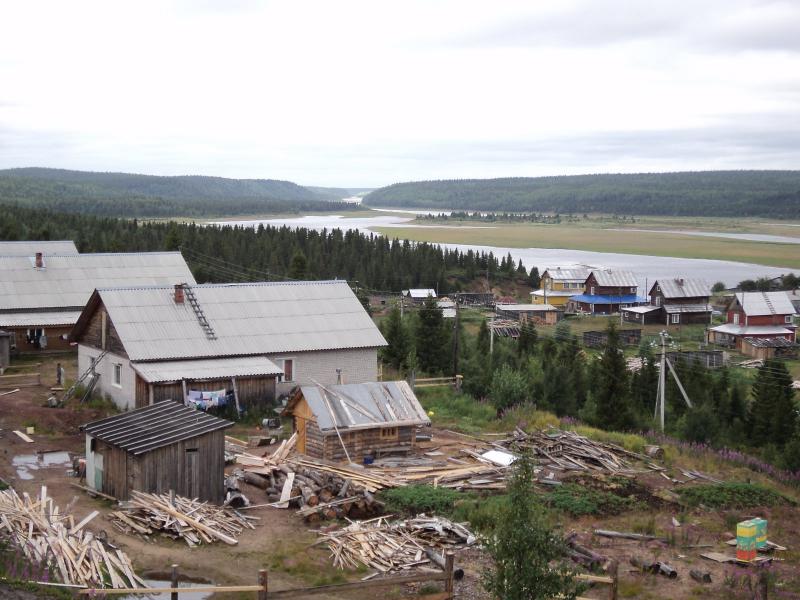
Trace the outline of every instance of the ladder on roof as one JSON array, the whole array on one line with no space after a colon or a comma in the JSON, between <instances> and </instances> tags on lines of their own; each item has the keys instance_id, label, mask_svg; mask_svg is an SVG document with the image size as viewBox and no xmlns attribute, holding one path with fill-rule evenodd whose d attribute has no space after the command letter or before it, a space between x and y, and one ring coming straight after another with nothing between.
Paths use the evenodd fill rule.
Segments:
<instances>
[{"instance_id":1,"label":"ladder on roof","mask_svg":"<svg viewBox=\"0 0 800 600\"><path fill-rule=\"evenodd\" d=\"M94 360L86 370L78 377L70 388L65 393L61 401L62 405L72 398L78 388L88 377L92 376L88 394L84 394L83 400L85 400L94 388L99 377L95 370L96 367L107 354L109 350L103 350Z\"/></svg>"},{"instance_id":2,"label":"ladder on roof","mask_svg":"<svg viewBox=\"0 0 800 600\"><path fill-rule=\"evenodd\" d=\"M217 339L213 328L204 313L190 285L184 284L183 287L185 295L208 339L213 340Z\"/></svg>"},{"instance_id":3,"label":"ladder on roof","mask_svg":"<svg viewBox=\"0 0 800 600\"><path fill-rule=\"evenodd\" d=\"M774 307L769 297L766 292L762 292L762 295L764 299L765 303L771 314L775 314L776 312Z\"/></svg>"}]
</instances>

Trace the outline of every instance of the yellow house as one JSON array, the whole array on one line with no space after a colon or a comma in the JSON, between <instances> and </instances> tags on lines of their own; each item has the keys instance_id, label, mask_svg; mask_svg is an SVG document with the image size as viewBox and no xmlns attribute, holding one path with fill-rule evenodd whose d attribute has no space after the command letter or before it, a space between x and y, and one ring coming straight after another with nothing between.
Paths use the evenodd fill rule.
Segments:
<instances>
[{"instance_id":1,"label":"yellow house","mask_svg":"<svg viewBox=\"0 0 800 600\"><path fill-rule=\"evenodd\" d=\"M575 268L563 269L559 267L546 269L541 276L541 289L531 292L532 304L549 304L561 309L565 307L569 297L582 294L585 290L585 282L591 270L584 268Z\"/></svg>"}]
</instances>

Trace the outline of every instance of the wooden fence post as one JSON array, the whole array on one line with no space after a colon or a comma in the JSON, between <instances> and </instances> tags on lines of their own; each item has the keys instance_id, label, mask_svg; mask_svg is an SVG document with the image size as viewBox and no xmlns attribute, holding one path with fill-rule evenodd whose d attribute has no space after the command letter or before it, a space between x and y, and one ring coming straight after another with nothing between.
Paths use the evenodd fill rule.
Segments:
<instances>
[{"instance_id":1,"label":"wooden fence post","mask_svg":"<svg viewBox=\"0 0 800 600\"><path fill-rule=\"evenodd\" d=\"M178 570L179 564L171 564L171 588L178 588ZM171 600L178 600L179 596L179 592L175 591L171 591Z\"/></svg>"},{"instance_id":2,"label":"wooden fence post","mask_svg":"<svg viewBox=\"0 0 800 600\"><path fill-rule=\"evenodd\" d=\"M266 569L260 569L259 571L258 582L259 586L262 586L262 589L258 591L258 600L267 600L268 590L268 573Z\"/></svg>"},{"instance_id":3,"label":"wooden fence post","mask_svg":"<svg viewBox=\"0 0 800 600\"><path fill-rule=\"evenodd\" d=\"M618 594L618 561L613 560L609 567L609 574L613 581L610 586L609 596L610 600L617 600Z\"/></svg>"},{"instance_id":4,"label":"wooden fence post","mask_svg":"<svg viewBox=\"0 0 800 600\"><path fill-rule=\"evenodd\" d=\"M454 598L454 553L451 551L447 551L445 558L445 571L447 578L445 581L445 592L448 593L448 598L450 599Z\"/></svg>"}]
</instances>

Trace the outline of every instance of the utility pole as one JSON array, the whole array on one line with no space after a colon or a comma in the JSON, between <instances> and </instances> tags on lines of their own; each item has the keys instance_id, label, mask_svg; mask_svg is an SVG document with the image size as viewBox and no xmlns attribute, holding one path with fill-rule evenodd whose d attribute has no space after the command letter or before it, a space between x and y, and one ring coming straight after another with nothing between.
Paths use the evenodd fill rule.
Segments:
<instances>
[{"instance_id":1,"label":"utility pole","mask_svg":"<svg viewBox=\"0 0 800 600\"><path fill-rule=\"evenodd\" d=\"M494 337L494 325L495 315L493 312L490 322L490 355L494 354L493 353Z\"/></svg>"},{"instance_id":2,"label":"utility pole","mask_svg":"<svg viewBox=\"0 0 800 600\"><path fill-rule=\"evenodd\" d=\"M659 419L661 432L663 432L665 427L665 410L666 398L665 391L666 371L668 368L685 402L689 408L694 408L671 362L667 357L666 350L666 341L667 333L664 329L660 334L661 338L662 351L659 376L658 389L658 396L656 406L655 417Z\"/></svg>"}]
</instances>

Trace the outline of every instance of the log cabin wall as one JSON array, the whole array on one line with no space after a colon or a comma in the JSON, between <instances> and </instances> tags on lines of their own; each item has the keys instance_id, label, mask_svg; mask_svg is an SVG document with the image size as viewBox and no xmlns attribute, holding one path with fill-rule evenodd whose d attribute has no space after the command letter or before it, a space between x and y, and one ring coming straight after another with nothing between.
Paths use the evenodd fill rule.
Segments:
<instances>
[{"instance_id":1,"label":"log cabin wall","mask_svg":"<svg viewBox=\"0 0 800 600\"><path fill-rule=\"evenodd\" d=\"M92 315L86 328L76 341L80 343L100 349L105 349L119 356L128 358L127 353L111 320L102 304L101 303ZM103 344L103 322L105 319L106 335L105 344Z\"/></svg>"},{"instance_id":2,"label":"log cabin wall","mask_svg":"<svg viewBox=\"0 0 800 600\"><path fill-rule=\"evenodd\" d=\"M240 406L251 409L272 406L275 400L276 378L272 376L264 376L260 377L236 377ZM153 402L159 402L169 400L183 402L183 387L181 381L153 384ZM209 391L215 391L223 389L233 391L233 385L230 378L202 380L186 380L186 390ZM136 395L136 407L148 406L150 402L150 395L149 384L137 376Z\"/></svg>"},{"instance_id":3,"label":"log cabin wall","mask_svg":"<svg viewBox=\"0 0 800 600\"><path fill-rule=\"evenodd\" d=\"M392 449L399 451L410 451L415 447L416 428L411 426L403 427L377 427L352 431L340 430L343 441L351 460L355 462L361 462L365 456L373 452ZM323 436L323 459L338 461L347 459L339 439L335 431L326 431ZM307 455L319 457L319 455L310 454L308 443L309 436L307 436Z\"/></svg>"}]
</instances>

